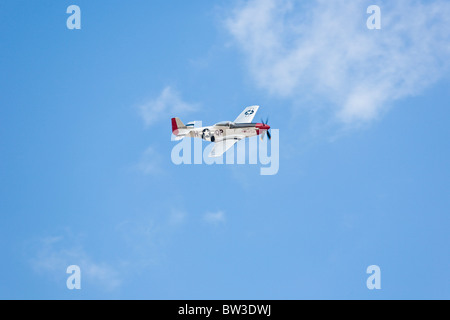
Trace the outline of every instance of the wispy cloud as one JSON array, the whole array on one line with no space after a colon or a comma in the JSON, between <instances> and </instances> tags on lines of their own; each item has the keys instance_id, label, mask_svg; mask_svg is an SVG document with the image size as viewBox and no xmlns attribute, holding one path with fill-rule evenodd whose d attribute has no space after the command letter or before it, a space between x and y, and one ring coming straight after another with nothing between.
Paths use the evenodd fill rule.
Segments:
<instances>
[{"instance_id":1,"label":"wispy cloud","mask_svg":"<svg viewBox=\"0 0 450 320\"><path fill-rule=\"evenodd\" d=\"M88 255L82 246L73 243L67 237L59 236L55 237L48 237L38 240L34 249L36 250L35 256L30 261L35 272L50 274L50 276L60 281L62 277L69 277L65 272L68 266L73 265L77 265L81 268L82 283L87 282L90 286L94 285L106 291L110 291L119 288L122 282L118 271L112 266L106 263L96 261Z\"/></svg>"},{"instance_id":2,"label":"wispy cloud","mask_svg":"<svg viewBox=\"0 0 450 320\"><path fill-rule=\"evenodd\" d=\"M205 213L204 217L203 217L206 222L213 225L217 225L221 224L225 222L225 213L222 211L219 211L215 212L209 212Z\"/></svg>"},{"instance_id":3,"label":"wispy cloud","mask_svg":"<svg viewBox=\"0 0 450 320\"><path fill-rule=\"evenodd\" d=\"M195 104L185 102L181 97L180 93L175 90L171 87L167 85L162 91L158 97L143 104L139 106L139 110L142 117L146 126L152 125L158 121L167 118L177 116L191 112L197 110L198 106Z\"/></svg>"},{"instance_id":4,"label":"wispy cloud","mask_svg":"<svg viewBox=\"0 0 450 320\"><path fill-rule=\"evenodd\" d=\"M169 220L169 224L174 226L178 225L182 225L186 220L187 214L185 211L181 210L177 210L173 209L170 213Z\"/></svg>"},{"instance_id":5,"label":"wispy cloud","mask_svg":"<svg viewBox=\"0 0 450 320\"><path fill-rule=\"evenodd\" d=\"M244 54L250 73L259 87L281 97L294 98L308 95L331 106L332 113L343 123L359 123L371 120L377 116L396 100L418 94L447 73L450 59L450 1L382 1L377 3L381 8L382 30L369 30L366 26L367 15L366 10L372 2L363 0L351 1L340 0L330 1L321 0L301 3L285 0L252 0L238 6L226 21L226 27Z\"/></svg>"},{"instance_id":6,"label":"wispy cloud","mask_svg":"<svg viewBox=\"0 0 450 320\"><path fill-rule=\"evenodd\" d=\"M144 152L136 166L136 169L146 175L152 175L159 174L163 171L162 166L162 157L159 152L158 152L152 147L148 147Z\"/></svg>"},{"instance_id":7,"label":"wispy cloud","mask_svg":"<svg viewBox=\"0 0 450 320\"><path fill-rule=\"evenodd\" d=\"M144 272L148 272L154 268L166 263L166 258L169 253L167 249L173 238L187 223L188 211L174 207L155 212L150 210L144 216L136 217L121 222L112 230L114 240L108 241L112 246L107 248L111 252L120 254L113 256L107 256L101 259L96 258L89 250L89 246L83 244L87 238L79 234L74 235L68 227L56 236L46 236L27 241L26 248L30 257L28 261L32 269L37 273L63 285L69 276L66 272L68 265L78 265L81 270L81 282L82 288L94 288L107 292L116 292L127 285L127 281Z\"/></svg>"}]
</instances>

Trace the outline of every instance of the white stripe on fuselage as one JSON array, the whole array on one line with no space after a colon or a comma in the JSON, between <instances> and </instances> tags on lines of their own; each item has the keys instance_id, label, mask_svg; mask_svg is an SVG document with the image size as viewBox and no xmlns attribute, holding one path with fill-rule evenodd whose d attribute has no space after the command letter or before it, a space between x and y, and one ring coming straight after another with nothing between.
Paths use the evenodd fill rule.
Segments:
<instances>
[{"instance_id":1,"label":"white stripe on fuselage","mask_svg":"<svg viewBox=\"0 0 450 320\"><path fill-rule=\"evenodd\" d=\"M239 137L239 139L247 137L257 136L257 129L253 127L246 127L242 128L230 129L225 127L215 126L209 126L205 127L197 128L190 130L189 136L196 138L202 138L205 128L207 134L209 129L209 134L214 136L217 142L226 138Z\"/></svg>"}]
</instances>

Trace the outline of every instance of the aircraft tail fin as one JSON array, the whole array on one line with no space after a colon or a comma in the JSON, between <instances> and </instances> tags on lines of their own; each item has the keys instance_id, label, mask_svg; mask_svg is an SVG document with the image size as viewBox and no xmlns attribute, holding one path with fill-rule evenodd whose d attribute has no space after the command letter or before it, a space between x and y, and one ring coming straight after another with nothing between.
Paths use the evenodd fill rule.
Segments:
<instances>
[{"instance_id":1,"label":"aircraft tail fin","mask_svg":"<svg viewBox=\"0 0 450 320\"><path fill-rule=\"evenodd\" d=\"M176 117L171 119L172 125L172 132L174 135L178 135L180 129L185 129L187 128L179 118Z\"/></svg>"}]
</instances>

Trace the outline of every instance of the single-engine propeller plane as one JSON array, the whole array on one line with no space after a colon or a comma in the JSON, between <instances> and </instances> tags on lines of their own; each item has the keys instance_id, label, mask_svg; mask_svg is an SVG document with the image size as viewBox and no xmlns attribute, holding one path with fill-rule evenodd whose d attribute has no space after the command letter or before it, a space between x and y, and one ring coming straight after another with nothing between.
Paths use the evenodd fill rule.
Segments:
<instances>
[{"instance_id":1,"label":"single-engine propeller plane","mask_svg":"<svg viewBox=\"0 0 450 320\"><path fill-rule=\"evenodd\" d=\"M272 139L269 131L270 127L267 123L268 119L259 123L252 123L259 106L251 106L244 109L242 112L233 122L229 121L224 121L217 123L212 126L200 127L195 127L195 122L190 122L185 125L180 119L175 117L171 119L172 125L172 133L176 136L175 140L180 140L187 137L198 138L215 143L215 144L208 157L219 157L229 149L236 143L242 139L253 136L260 135L261 139L262 140L266 133L269 139Z\"/></svg>"}]
</instances>

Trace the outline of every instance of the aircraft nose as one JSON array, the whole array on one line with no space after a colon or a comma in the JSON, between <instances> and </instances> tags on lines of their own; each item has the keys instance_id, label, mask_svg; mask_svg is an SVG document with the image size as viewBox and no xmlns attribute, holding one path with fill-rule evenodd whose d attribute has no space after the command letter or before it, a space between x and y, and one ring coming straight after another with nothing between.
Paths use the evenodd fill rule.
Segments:
<instances>
[{"instance_id":1,"label":"aircraft nose","mask_svg":"<svg viewBox=\"0 0 450 320\"><path fill-rule=\"evenodd\" d=\"M270 128L270 126L266 124L261 123L257 123L256 126L257 129L264 130L269 130Z\"/></svg>"}]
</instances>

